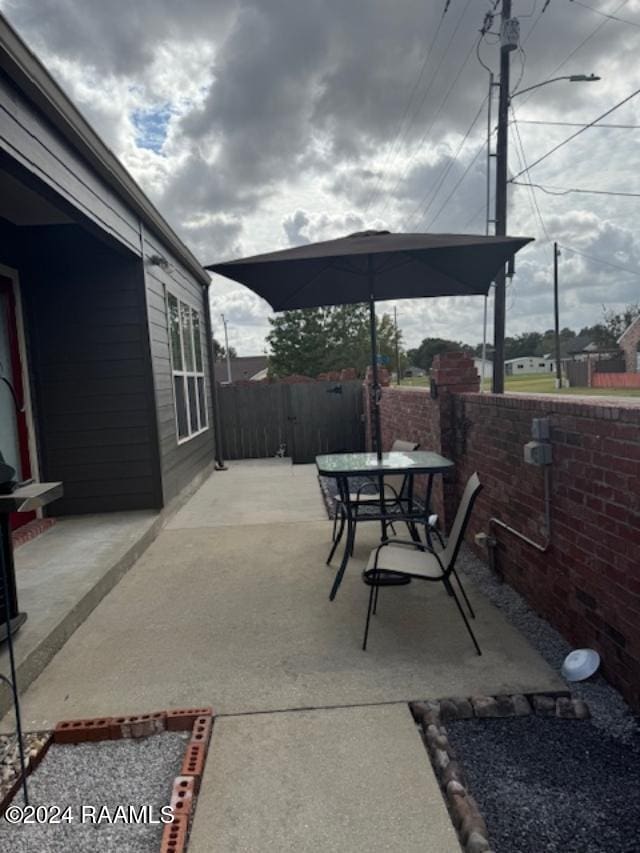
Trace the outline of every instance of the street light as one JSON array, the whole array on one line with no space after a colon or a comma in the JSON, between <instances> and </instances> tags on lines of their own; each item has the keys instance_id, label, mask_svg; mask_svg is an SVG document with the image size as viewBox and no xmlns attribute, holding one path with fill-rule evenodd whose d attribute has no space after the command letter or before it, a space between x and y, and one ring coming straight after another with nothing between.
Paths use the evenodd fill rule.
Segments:
<instances>
[{"instance_id":1,"label":"street light","mask_svg":"<svg viewBox=\"0 0 640 853\"><path fill-rule=\"evenodd\" d=\"M573 82L594 82L602 79L595 75L576 74L551 78L509 95L510 48L506 43L501 47L496 163L495 231L498 236L506 236L507 222L507 157L508 143L509 107L513 98L537 88L562 80ZM501 269L495 277L494 326L494 357L492 391L499 394L504 393L504 350L506 303L505 269ZM511 18L511 0L503 0L502 18L503 24ZM509 274L513 275L513 269L510 264Z\"/></svg>"},{"instance_id":2,"label":"street light","mask_svg":"<svg viewBox=\"0 0 640 853\"><path fill-rule=\"evenodd\" d=\"M554 82L565 80L571 82L595 82L600 80L601 78L592 73L591 75L579 74L555 77L518 91L514 92L509 99L512 100L513 98L530 91Z\"/></svg>"}]
</instances>

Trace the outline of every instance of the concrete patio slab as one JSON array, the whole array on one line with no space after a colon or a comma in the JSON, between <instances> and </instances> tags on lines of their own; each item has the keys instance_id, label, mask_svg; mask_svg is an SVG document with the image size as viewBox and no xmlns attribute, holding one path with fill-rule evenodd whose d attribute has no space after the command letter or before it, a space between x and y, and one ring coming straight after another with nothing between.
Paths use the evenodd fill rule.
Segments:
<instances>
[{"instance_id":1,"label":"concrete patio slab","mask_svg":"<svg viewBox=\"0 0 640 853\"><path fill-rule=\"evenodd\" d=\"M227 463L229 470L209 479L168 525L168 529L185 529L214 527L243 524L299 523L327 519L327 514L320 492L315 465L292 466L290 459L274 459L234 461Z\"/></svg>"},{"instance_id":2,"label":"concrete patio slab","mask_svg":"<svg viewBox=\"0 0 640 853\"><path fill-rule=\"evenodd\" d=\"M331 523L263 524L163 531L136 564L73 635L23 697L25 726L38 728L64 718L211 704L224 714L388 702L480 692L503 693L563 689L562 681L491 603L468 589L477 613L475 628L484 655L476 654L453 603L439 585L425 583L383 590L366 653L361 648L368 592L359 575L378 533L376 525L364 525L336 601L327 598L335 570L325 565Z\"/></svg>"},{"instance_id":3,"label":"concrete patio slab","mask_svg":"<svg viewBox=\"0 0 640 853\"><path fill-rule=\"evenodd\" d=\"M406 705L381 706L232 717L217 720L189 845L190 853L229 853L233 851L278 851L282 853L375 853L385 851L416 853L459 853L460 849L425 750Z\"/></svg>"},{"instance_id":4,"label":"concrete patio slab","mask_svg":"<svg viewBox=\"0 0 640 853\"><path fill-rule=\"evenodd\" d=\"M32 682L90 612L136 561L160 530L160 514L152 511L90 515L61 519L37 538L21 546L15 553L16 574L20 610L28 615L27 621L15 636L14 643L19 684L22 691ZM5 643L0 649L0 672L8 674L10 670L7 647ZM0 715L8 706L10 695L5 685L0 685Z\"/></svg>"}]
</instances>

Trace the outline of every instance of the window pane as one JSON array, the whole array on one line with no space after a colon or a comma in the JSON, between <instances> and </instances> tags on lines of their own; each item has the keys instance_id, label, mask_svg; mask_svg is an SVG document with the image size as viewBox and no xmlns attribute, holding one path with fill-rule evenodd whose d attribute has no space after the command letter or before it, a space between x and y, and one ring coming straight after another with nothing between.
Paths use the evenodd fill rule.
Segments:
<instances>
[{"instance_id":1,"label":"window pane","mask_svg":"<svg viewBox=\"0 0 640 853\"><path fill-rule=\"evenodd\" d=\"M190 319L191 312L189 307L181 302L180 309L182 332L183 348L185 368L186 371L193 371L194 369L191 328Z\"/></svg>"},{"instance_id":2,"label":"window pane","mask_svg":"<svg viewBox=\"0 0 640 853\"><path fill-rule=\"evenodd\" d=\"M198 377L197 380L198 395L200 410L200 416L201 428L204 428L208 424L205 391L204 377Z\"/></svg>"},{"instance_id":3,"label":"window pane","mask_svg":"<svg viewBox=\"0 0 640 853\"><path fill-rule=\"evenodd\" d=\"M183 376L174 376L174 384L178 431L178 437L183 438L187 437L189 433L187 415L187 408L185 396L185 381Z\"/></svg>"},{"instance_id":4,"label":"window pane","mask_svg":"<svg viewBox=\"0 0 640 853\"><path fill-rule=\"evenodd\" d=\"M196 393L195 378L190 375L187 380L189 403L190 423L191 427L190 431L193 433L199 430L198 418L197 399Z\"/></svg>"},{"instance_id":5,"label":"window pane","mask_svg":"<svg viewBox=\"0 0 640 853\"><path fill-rule=\"evenodd\" d=\"M175 296L168 294L169 331L173 370L182 370L183 365L180 336L178 302Z\"/></svg>"},{"instance_id":6,"label":"window pane","mask_svg":"<svg viewBox=\"0 0 640 853\"><path fill-rule=\"evenodd\" d=\"M193 336L195 355L195 361L196 371L202 372L203 368L202 352L200 334L200 320L199 313L192 309L192 320Z\"/></svg>"}]
</instances>

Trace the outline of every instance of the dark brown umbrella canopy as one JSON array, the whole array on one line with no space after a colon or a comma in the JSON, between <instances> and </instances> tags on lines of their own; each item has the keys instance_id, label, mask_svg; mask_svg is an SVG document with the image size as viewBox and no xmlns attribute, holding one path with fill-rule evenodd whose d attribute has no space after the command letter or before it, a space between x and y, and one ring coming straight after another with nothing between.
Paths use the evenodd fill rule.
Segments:
<instances>
[{"instance_id":1,"label":"dark brown umbrella canopy","mask_svg":"<svg viewBox=\"0 0 640 853\"><path fill-rule=\"evenodd\" d=\"M532 238L447 234L397 234L386 232L363 232L346 237L207 266L206 268L247 286L267 301L275 311L393 299L486 294L497 271Z\"/></svg>"}]
</instances>

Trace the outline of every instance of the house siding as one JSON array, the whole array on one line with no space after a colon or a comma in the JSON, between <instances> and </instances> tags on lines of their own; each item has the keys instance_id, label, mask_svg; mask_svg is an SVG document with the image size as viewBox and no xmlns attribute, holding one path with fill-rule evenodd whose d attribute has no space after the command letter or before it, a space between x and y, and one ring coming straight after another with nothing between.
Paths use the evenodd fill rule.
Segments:
<instances>
[{"instance_id":1,"label":"house siding","mask_svg":"<svg viewBox=\"0 0 640 853\"><path fill-rule=\"evenodd\" d=\"M151 367L146 336L146 313L142 261L128 254L113 251L78 226L68 225L20 230L23 242L21 273L27 318L27 339L30 352L41 475L43 479L64 481L65 495L54 505L56 515L161 507L162 501L157 433Z\"/></svg>"},{"instance_id":2,"label":"house siding","mask_svg":"<svg viewBox=\"0 0 640 853\"><path fill-rule=\"evenodd\" d=\"M145 232L143 236L144 256L160 255L168 261L168 269L145 264L146 293L149 328L149 344L153 373L164 503L168 502L183 490L199 473L214 461L214 419L210 380L209 353L206 344L206 291L153 236ZM209 429L179 445L177 434L166 302L167 290L199 310L202 316L203 365L204 369Z\"/></svg>"},{"instance_id":3,"label":"house siding","mask_svg":"<svg viewBox=\"0 0 640 853\"><path fill-rule=\"evenodd\" d=\"M137 217L108 185L95 172L54 127L0 70L0 150L41 181L86 218L136 254L140 254L140 243Z\"/></svg>"}]
</instances>

